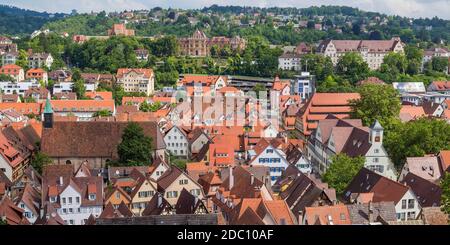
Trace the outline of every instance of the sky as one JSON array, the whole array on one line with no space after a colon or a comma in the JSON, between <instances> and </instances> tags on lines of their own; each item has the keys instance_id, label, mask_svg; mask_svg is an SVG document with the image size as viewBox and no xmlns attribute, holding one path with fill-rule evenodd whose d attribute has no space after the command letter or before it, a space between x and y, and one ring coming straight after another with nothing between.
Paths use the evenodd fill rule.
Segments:
<instances>
[{"instance_id":1,"label":"sky","mask_svg":"<svg viewBox=\"0 0 450 245\"><path fill-rule=\"evenodd\" d=\"M419 18L420 17L432 17L437 16L444 19L450 19L450 0L0 0L1 4L11 5L32 10L52 12L62 12L69 13L73 8L80 12L115 11L137 9L148 9L159 6L165 8L200 8L214 4L223 5L241 5L263 7L279 6L280 7L304 7L326 5L338 5L356 7L366 11L371 11L383 13L391 15L396 15Z\"/></svg>"}]
</instances>

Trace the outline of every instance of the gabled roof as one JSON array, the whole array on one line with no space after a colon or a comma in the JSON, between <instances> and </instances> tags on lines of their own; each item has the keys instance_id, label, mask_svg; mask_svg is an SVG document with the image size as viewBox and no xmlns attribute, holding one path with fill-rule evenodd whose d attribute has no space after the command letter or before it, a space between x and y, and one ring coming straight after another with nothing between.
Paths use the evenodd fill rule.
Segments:
<instances>
[{"instance_id":1,"label":"gabled roof","mask_svg":"<svg viewBox=\"0 0 450 245\"><path fill-rule=\"evenodd\" d=\"M118 79L123 78L123 76L129 73L134 72L138 74L140 74L144 76L145 78L149 78L154 74L152 69L136 68L119 68L116 76Z\"/></svg>"},{"instance_id":2,"label":"gabled roof","mask_svg":"<svg viewBox=\"0 0 450 245\"><path fill-rule=\"evenodd\" d=\"M175 166L170 166L172 167L168 170L161 176L160 177L157 182L158 188L158 190L164 190L168 188L180 175L184 174L182 170ZM187 173L186 176L188 176Z\"/></svg>"},{"instance_id":3,"label":"gabled roof","mask_svg":"<svg viewBox=\"0 0 450 245\"><path fill-rule=\"evenodd\" d=\"M48 202L44 202L42 206L43 211L44 209L43 216L38 216L37 220L35 221L34 225L65 225L65 222L57 212L57 210L54 206L54 205Z\"/></svg>"},{"instance_id":4,"label":"gabled roof","mask_svg":"<svg viewBox=\"0 0 450 245\"><path fill-rule=\"evenodd\" d=\"M405 163L408 169L408 172L412 173L424 179L431 181L435 181L441 178L441 172L438 157L434 156L425 156L423 157L407 157L406 159L406 163Z\"/></svg>"},{"instance_id":5,"label":"gabled roof","mask_svg":"<svg viewBox=\"0 0 450 245\"><path fill-rule=\"evenodd\" d=\"M198 209L204 209L204 213L205 211L207 214L207 210L204 204L201 200L194 196L190 193L184 188L182 190L175 206L176 214L194 214L196 213Z\"/></svg>"},{"instance_id":6,"label":"gabled roof","mask_svg":"<svg viewBox=\"0 0 450 245\"><path fill-rule=\"evenodd\" d=\"M152 198L149 202L146 207L142 213L142 216L157 215L161 215L162 213L166 211L170 212L172 209L171 205L168 202L161 193L157 192Z\"/></svg>"},{"instance_id":7,"label":"gabled roof","mask_svg":"<svg viewBox=\"0 0 450 245\"><path fill-rule=\"evenodd\" d=\"M237 198L256 198L261 196L260 190L264 184L261 180L253 177L253 185L252 182L252 174L241 166L237 165L238 166L233 167L228 167L228 171L222 171L228 173L230 168L232 169L233 181L233 185L230 191L230 178L229 174L222 178L223 181L221 187L225 191L229 191L230 195L232 195Z\"/></svg>"},{"instance_id":8,"label":"gabled roof","mask_svg":"<svg viewBox=\"0 0 450 245\"><path fill-rule=\"evenodd\" d=\"M41 148L44 153L52 157L69 157L73 156L82 157L102 157L116 159L118 158L117 149L117 145L121 142L122 133L129 123L125 122L94 121L88 122L54 122L52 128L43 128ZM162 135L156 122L136 122L143 128L145 135L149 136L153 139L152 142L153 149L165 149L165 144Z\"/></svg>"},{"instance_id":9,"label":"gabled roof","mask_svg":"<svg viewBox=\"0 0 450 245\"><path fill-rule=\"evenodd\" d=\"M131 217L134 215L133 214L125 204L124 202L121 202L116 210L111 203L108 203L103 210L99 217L100 218L114 218L127 217Z\"/></svg>"},{"instance_id":10,"label":"gabled roof","mask_svg":"<svg viewBox=\"0 0 450 245\"><path fill-rule=\"evenodd\" d=\"M334 206L324 206L310 207L306 207L305 210L306 221L308 225L350 225L351 223L349 212L345 205L336 205Z\"/></svg>"},{"instance_id":11,"label":"gabled roof","mask_svg":"<svg viewBox=\"0 0 450 245\"><path fill-rule=\"evenodd\" d=\"M439 160L441 167L442 170L445 171L450 172L450 150L441 150L439 156Z\"/></svg>"},{"instance_id":12,"label":"gabled roof","mask_svg":"<svg viewBox=\"0 0 450 245\"><path fill-rule=\"evenodd\" d=\"M406 193L409 189L409 187L400 183L380 175L368 169L363 167L353 179L349 185L344 192L345 196L344 197L347 201L351 201L351 193L367 193L374 192L373 202L392 201L397 204Z\"/></svg>"},{"instance_id":13,"label":"gabled roof","mask_svg":"<svg viewBox=\"0 0 450 245\"><path fill-rule=\"evenodd\" d=\"M311 98L298 112L297 119L301 120L303 125L303 134L309 136L314 129L317 128L317 123L313 122L320 119L324 119L329 114L333 114L342 118L348 117L351 110L349 104L351 100L359 99L360 95L357 93L315 93ZM323 118L314 118L314 116L323 116Z\"/></svg>"},{"instance_id":14,"label":"gabled roof","mask_svg":"<svg viewBox=\"0 0 450 245\"><path fill-rule=\"evenodd\" d=\"M440 207L441 201L442 189L437 185L410 172L405 176L401 182L402 183L410 187L412 191L416 196L421 207Z\"/></svg>"},{"instance_id":15,"label":"gabled roof","mask_svg":"<svg viewBox=\"0 0 450 245\"><path fill-rule=\"evenodd\" d=\"M114 185L111 190L108 191L105 196L105 201L107 200L113 195L117 192L118 192L128 200L128 202L131 202L131 198L127 192L121 187L116 185Z\"/></svg>"},{"instance_id":16,"label":"gabled roof","mask_svg":"<svg viewBox=\"0 0 450 245\"><path fill-rule=\"evenodd\" d=\"M304 174L299 171L298 170L297 175L290 175L287 173L284 174L281 179L286 179L280 182L281 186L281 190L280 197L285 200L287 204L290 208L292 212L296 214L305 209L305 207L311 206L315 202L324 199L325 203L332 203L336 201L336 197L335 190L327 186L321 185L305 174ZM289 167L293 169L294 165ZM294 171L290 170L290 172L296 172ZM283 187L286 185L288 187Z\"/></svg>"},{"instance_id":17,"label":"gabled roof","mask_svg":"<svg viewBox=\"0 0 450 245\"><path fill-rule=\"evenodd\" d=\"M376 222L380 218L385 221L396 221L397 219L395 208L395 204L392 202L370 202L372 203L355 204L347 205L351 221L351 224L356 225L367 225L371 223ZM371 215L370 212L374 212ZM369 210L372 209L372 211Z\"/></svg>"},{"instance_id":18,"label":"gabled roof","mask_svg":"<svg viewBox=\"0 0 450 245\"><path fill-rule=\"evenodd\" d=\"M421 213L422 211L422 218L425 224L430 225L448 225L449 219L448 215L443 212L440 207L423 207Z\"/></svg>"},{"instance_id":19,"label":"gabled roof","mask_svg":"<svg viewBox=\"0 0 450 245\"><path fill-rule=\"evenodd\" d=\"M41 193L37 192L39 191L30 185L32 184L26 183L24 188L15 199L15 203L18 205L21 202L26 205L31 212L36 216L39 216L40 212L40 205L39 205L41 201Z\"/></svg>"},{"instance_id":20,"label":"gabled roof","mask_svg":"<svg viewBox=\"0 0 450 245\"><path fill-rule=\"evenodd\" d=\"M24 210L18 207L5 195L0 201L0 217L4 217L5 218L8 225L25 225L30 223L28 221L23 215Z\"/></svg>"}]
</instances>

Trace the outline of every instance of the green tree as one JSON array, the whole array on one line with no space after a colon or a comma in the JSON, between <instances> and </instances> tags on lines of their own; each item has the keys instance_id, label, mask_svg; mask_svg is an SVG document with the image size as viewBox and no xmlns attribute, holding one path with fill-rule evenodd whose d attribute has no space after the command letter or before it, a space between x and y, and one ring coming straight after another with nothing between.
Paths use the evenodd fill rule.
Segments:
<instances>
[{"instance_id":1,"label":"green tree","mask_svg":"<svg viewBox=\"0 0 450 245\"><path fill-rule=\"evenodd\" d=\"M363 59L359 53L350 52L341 56L337 64L336 69L337 74L348 80L353 84L354 84L358 81L366 79L370 70L367 63Z\"/></svg>"},{"instance_id":2,"label":"green tree","mask_svg":"<svg viewBox=\"0 0 450 245\"><path fill-rule=\"evenodd\" d=\"M444 57L433 57L431 62L433 70L435 71L442 72L446 71L448 68L448 63L449 65L448 58Z\"/></svg>"},{"instance_id":3,"label":"green tree","mask_svg":"<svg viewBox=\"0 0 450 245\"><path fill-rule=\"evenodd\" d=\"M45 154L41 152L37 152L37 153L33 155L31 160L31 164L36 171L41 174L44 166L52 163L52 159L48 156Z\"/></svg>"},{"instance_id":4,"label":"green tree","mask_svg":"<svg viewBox=\"0 0 450 245\"><path fill-rule=\"evenodd\" d=\"M440 186L442 190L441 203L441 207L442 211L446 213L448 215L450 215L450 173L446 172L445 171L445 175L443 179L441 180L440 185Z\"/></svg>"},{"instance_id":5,"label":"green tree","mask_svg":"<svg viewBox=\"0 0 450 245\"><path fill-rule=\"evenodd\" d=\"M400 169L403 165L407 157L420 157L426 154L436 154L441 150L450 149L450 125L443 120L436 119L423 118L405 123L400 123L396 125L385 135L384 144L393 163Z\"/></svg>"},{"instance_id":6,"label":"green tree","mask_svg":"<svg viewBox=\"0 0 450 245\"><path fill-rule=\"evenodd\" d=\"M16 65L21 66L24 70L28 70L28 56L26 51L22 49L19 50L19 55L16 61Z\"/></svg>"},{"instance_id":7,"label":"green tree","mask_svg":"<svg viewBox=\"0 0 450 245\"><path fill-rule=\"evenodd\" d=\"M16 80L12 77L8 75L4 74L0 74L0 81L14 81Z\"/></svg>"},{"instance_id":8,"label":"green tree","mask_svg":"<svg viewBox=\"0 0 450 245\"><path fill-rule=\"evenodd\" d=\"M352 109L352 117L361 119L364 125L368 126L377 120L388 130L397 119L401 108L401 103L398 97L398 93L392 86L384 85L367 84L359 87L357 90L360 95L359 99L350 101L350 105Z\"/></svg>"},{"instance_id":9,"label":"green tree","mask_svg":"<svg viewBox=\"0 0 450 245\"><path fill-rule=\"evenodd\" d=\"M93 115L93 117L105 117L112 116L112 112L106 109L101 109L103 110L96 111Z\"/></svg>"},{"instance_id":10,"label":"green tree","mask_svg":"<svg viewBox=\"0 0 450 245\"><path fill-rule=\"evenodd\" d=\"M307 54L302 57L301 62L302 70L307 71L308 71L312 74L315 75L318 81L323 81L329 76L334 74L334 69L333 64L330 58L322 55L314 54Z\"/></svg>"},{"instance_id":11,"label":"green tree","mask_svg":"<svg viewBox=\"0 0 450 245\"><path fill-rule=\"evenodd\" d=\"M405 55L401 53L396 53L392 52L388 54L383 58L383 63L380 68L381 72L389 74L391 74L395 77L396 77L400 74L405 74L406 70L408 66L408 62Z\"/></svg>"},{"instance_id":12,"label":"green tree","mask_svg":"<svg viewBox=\"0 0 450 245\"><path fill-rule=\"evenodd\" d=\"M337 195L342 195L345 189L360 170L364 166L365 158L360 156L360 157L351 158L345 154L339 154L331 157L331 165L323 176L323 181L329 184L329 186L335 189Z\"/></svg>"},{"instance_id":13,"label":"green tree","mask_svg":"<svg viewBox=\"0 0 450 245\"><path fill-rule=\"evenodd\" d=\"M77 98L80 99L86 98L85 97L85 93L86 91L84 79L79 79L81 80L74 80L73 89L73 91L77 94Z\"/></svg>"},{"instance_id":14,"label":"green tree","mask_svg":"<svg viewBox=\"0 0 450 245\"><path fill-rule=\"evenodd\" d=\"M126 166L130 166L147 165L151 164L152 156L152 138L145 135L143 130L141 126L134 122L130 122L127 126L124 131L122 136L122 140L117 149L120 161L118 165Z\"/></svg>"}]
</instances>

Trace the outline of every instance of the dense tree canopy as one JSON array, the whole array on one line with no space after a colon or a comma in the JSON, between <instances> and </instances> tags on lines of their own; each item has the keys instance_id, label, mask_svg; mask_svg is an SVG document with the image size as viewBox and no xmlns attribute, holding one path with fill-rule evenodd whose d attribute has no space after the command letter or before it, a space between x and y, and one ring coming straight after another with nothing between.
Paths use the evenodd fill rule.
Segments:
<instances>
[{"instance_id":1,"label":"dense tree canopy","mask_svg":"<svg viewBox=\"0 0 450 245\"><path fill-rule=\"evenodd\" d=\"M151 165L152 155L152 138L145 136L142 128L136 122L131 122L125 129L122 136L122 140L117 149L119 157L119 162L115 165L124 166Z\"/></svg>"},{"instance_id":2,"label":"dense tree canopy","mask_svg":"<svg viewBox=\"0 0 450 245\"><path fill-rule=\"evenodd\" d=\"M423 156L426 154L437 154L441 150L446 149L450 149L450 125L443 120L423 118L418 120L412 121L405 123L400 123L394 126L386 135L384 140L384 144L392 161L398 168L402 167L407 157L414 157Z\"/></svg>"},{"instance_id":3,"label":"dense tree canopy","mask_svg":"<svg viewBox=\"0 0 450 245\"><path fill-rule=\"evenodd\" d=\"M369 73L369 68L367 63L363 59L359 53L349 52L340 57L336 67L336 73L344 78L348 80L353 84L359 81L367 78Z\"/></svg>"},{"instance_id":4,"label":"dense tree canopy","mask_svg":"<svg viewBox=\"0 0 450 245\"><path fill-rule=\"evenodd\" d=\"M388 129L393 126L398 119L398 117L401 107L401 103L398 97L398 93L391 85L383 85L367 84L359 87L357 90L360 95L360 99L354 100L350 103L352 110L352 117L361 119L364 125L369 126L376 120L378 120L382 126Z\"/></svg>"},{"instance_id":5,"label":"dense tree canopy","mask_svg":"<svg viewBox=\"0 0 450 245\"><path fill-rule=\"evenodd\" d=\"M329 184L329 186L335 189L337 195L342 195L345 189L363 166L365 159L364 157L360 157L352 158L344 154L339 154L332 157L331 161L332 163L323 176L323 181Z\"/></svg>"}]
</instances>

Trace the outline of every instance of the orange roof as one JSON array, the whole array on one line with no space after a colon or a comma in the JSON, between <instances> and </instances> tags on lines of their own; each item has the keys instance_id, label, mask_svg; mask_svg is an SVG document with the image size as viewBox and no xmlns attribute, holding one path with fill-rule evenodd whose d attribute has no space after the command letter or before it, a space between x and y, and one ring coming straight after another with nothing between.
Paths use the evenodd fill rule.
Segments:
<instances>
[{"instance_id":1,"label":"orange roof","mask_svg":"<svg viewBox=\"0 0 450 245\"><path fill-rule=\"evenodd\" d=\"M350 100L359 99L360 97L359 93L315 93L311 99L313 105L316 106L340 106L338 105L344 106L348 105Z\"/></svg>"},{"instance_id":2,"label":"orange roof","mask_svg":"<svg viewBox=\"0 0 450 245\"><path fill-rule=\"evenodd\" d=\"M155 121L156 119L155 113L153 112L137 112L133 113L130 113L127 120L136 122L143 121Z\"/></svg>"},{"instance_id":3,"label":"orange roof","mask_svg":"<svg viewBox=\"0 0 450 245\"><path fill-rule=\"evenodd\" d=\"M349 112L349 101L355 99L359 99L360 95L357 93L315 93L310 100L306 103L304 107L300 109L300 118L302 121L304 129L302 133L307 136L311 135L311 130L317 128L317 122L315 117L319 118L319 116L315 116L321 114L325 115L332 114L336 114L342 117L346 117L349 115L345 112ZM311 116L310 113L316 114L310 119ZM322 107L327 108L322 110Z\"/></svg>"},{"instance_id":4,"label":"orange roof","mask_svg":"<svg viewBox=\"0 0 450 245\"><path fill-rule=\"evenodd\" d=\"M415 106L407 105L403 105L400 110L400 115L405 114L409 115L412 119L419 118L425 116L427 116L426 115L422 106Z\"/></svg>"},{"instance_id":5,"label":"orange roof","mask_svg":"<svg viewBox=\"0 0 450 245\"><path fill-rule=\"evenodd\" d=\"M56 112L61 112L82 111L86 111L93 112L101 110L108 110L112 112L113 112L115 107L114 104L114 100L51 100L52 109Z\"/></svg>"},{"instance_id":6,"label":"orange roof","mask_svg":"<svg viewBox=\"0 0 450 245\"><path fill-rule=\"evenodd\" d=\"M14 64L8 64L10 65L5 65L0 68L0 74L17 75L20 73L20 70L24 70L19 66Z\"/></svg>"},{"instance_id":7,"label":"orange roof","mask_svg":"<svg viewBox=\"0 0 450 245\"><path fill-rule=\"evenodd\" d=\"M297 118L293 117L286 117L285 120L285 125L288 126L294 126L295 124L295 119Z\"/></svg>"},{"instance_id":8,"label":"orange roof","mask_svg":"<svg viewBox=\"0 0 450 245\"><path fill-rule=\"evenodd\" d=\"M53 185L51 185L50 187L49 185L48 191L48 195L53 197L58 195L58 190L57 186Z\"/></svg>"},{"instance_id":9,"label":"orange roof","mask_svg":"<svg viewBox=\"0 0 450 245\"><path fill-rule=\"evenodd\" d=\"M449 119L450 119L450 109L448 109L444 110L444 114L443 112L444 118Z\"/></svg>"},{"instance_id":10,"label":"orange roof","mask_svg":"<svg viewBox=\"0 0 450 245\"><path fill-rule=\"evenodd\" d=\"M268 201L270 200L267 200L263 201L267 208L270 213L275 220L276 224L282 224L282 220L284 220L285 224L288 225L292 225L296 224L296 222L291 211L290 210L285 200L274 200Z\"/></svg>"},{"instance_id":11,"label":"orange roof","mask_svg":"<svg viewBox=\"0 0 450 245\"><path fill-rule=\"evenodd\" d=\"M224 87L219 89L218 91L222 93L230 93L228 92L237 93L242 91L234 87L229 86L231 87Z\"/></svg>"},{"instance_id":12,"label":"orange roof","mask_svg":"<svg viewBox=\"0 0 450 245\"><path fill-rule=\"evenodd\" d=\"M311 107L310 110L311 113L347 113L351 112L351 107L349 106L341 106L337 107L329 106L322 106L320 107Z\"/></svg>"},{"instance_id":13,"label":"orange roof","mask_svg":"<svg viewBox=\"0 0 450 245\"><path fill-rule=\"evenodd\" d=\"M39 103L18 103L12 102L14 103L0 103L0 110L9 109L13 109L16 111L26 115L27 114L33 114L37 115L41 114L41 104Z\"/></svg>"},{"instance_id":14,"label":"orange roof","mask_svg":"<svg viewBox=\"0 0 450 245\"><path fill-rule=\"evenodd\" d=\"M119 68L116 76L117 78L121 78L126 74L131 73L129 72L134 72L139 74L143 74L145 76L143 77L149 78L153 75L153 71L152 69L136 68Z\"/></svg>"},{"instance_id":15,"label":"orange roof","mask_svg":"<svg viewBox=\"0 0 450 245\"><path fill-rule=\"evenodd\" d=\"M374 193L372 192L368 192L370 193L360 193L358 196L358 202L361 203L368 203L373 201L373 199Z\"/></svg>"},{"instance_id":16,"label":"orange roof","mask_svg":"<svg viewBox=\"0 0 450 245\"><path fill-rule=\"evenodd\" d=\"M112 92L107 91L103 91L99 92L96 91L92 92L87 92L86 91L85 96L90 98L92 99L96 99L94 98L99 97L104 100L111 100L113 99Z\"/></svg>"},{"instance_id":17,"label":"orange roof","mask_svg":"<svg viewBox=\"0 0 450 245\"><path fill-rule=\"evenodd\" d=\"M210 162L215 165L230 165L234 164L234 149L225 142L222 143L213 143L209 145L209 148Z\"/></svg>"},{"instance_id":18,"label":"orange roof","mask_svg":"<svg viewBox=\"0 0 450 245\"><path fill-rule=\"evenodd\" d=\"M199 75L198 75L184 75L183 79L179 82L184 85L192 83L202 83L208 86L213 85L215 84L220 77L220 76ZM225 81L226 83L226 78L224 77L222 77Z\"/></svg>"},{"instance_id":19,"label":"orange roof","mask_svg":"<svg viewBox=\"0 0 450 245\"><path fill-rule=\"evenodd\" d=\"M46 71L40 68L31 68L33 69L29 69L26 73L27 76L31 76L33 73L37 73L37 74L42 76L42 74L46 73Z\"/></svg>"},{"instance_id":20,"label":"orange roof","mask_svg":"<svg viewBox=\"0 0 450 245\"><path fill-rule=\"evenodd\" d=\"M97 190L96 192L96 183L89 183L88 186L88 194L96 194Z\"/></svg>"},{"instance_id":21,"label":"orange roof","mask_svg":"<svg viewBox=\"0 0 450 245\"><path fill-rule=\"evenodd\" d=\"M349 212L345 205L338 205L334 206L329 206L307 207L305 209L305 216L309 225L319 224L322 225L350 225L351 223Z\"/></svg>"},{"instance_id":22,"label":"orange roof","mask_svg":"<svg viewBox=\"0 0 450 245\"><path fill-rule=\"evenodd\" d=\"M449 170L450 164L450 150L442 150L441 152L440 150L440 155L439 155L442 168L445 172L445 170Z\"/></svg>"},{"instance_id":23,"label":"orange roof","mask_svg":"<svg viewBox=\"0 0 450 245\"><path fill-rule=\"evenodd\" d=\"M273 85L272 89L278 91L279 91L283 90L286 86L290 86L290 82L286 80L275 80L273 84Z\"/></svg>"},{"instance_id":24,"label":"orange roof","mask_svg":"<svg viewBox=\"0 0 450 245\"><path fill-rule=\"evenodd\" d=\"M450 99L446 99L444 102L446 105L447 109L450 109Z\"/></svg>"}]
</instances>

